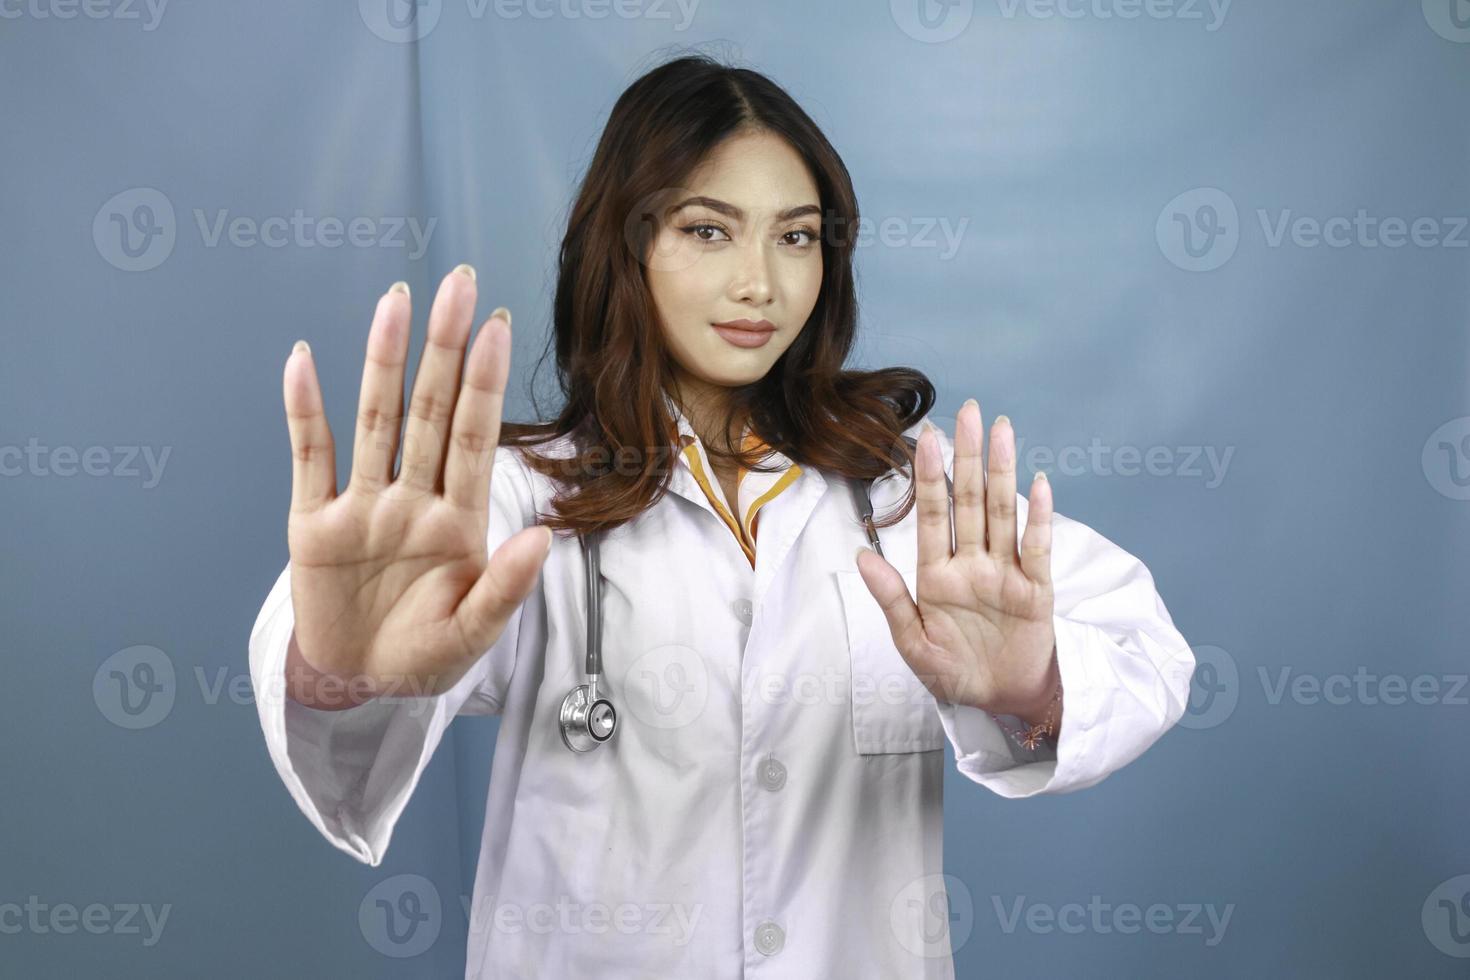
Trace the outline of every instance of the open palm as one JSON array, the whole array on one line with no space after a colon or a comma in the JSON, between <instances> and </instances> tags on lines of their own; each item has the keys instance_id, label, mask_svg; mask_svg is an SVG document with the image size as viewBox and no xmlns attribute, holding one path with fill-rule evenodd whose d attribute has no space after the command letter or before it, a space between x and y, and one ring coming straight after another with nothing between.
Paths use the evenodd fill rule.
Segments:
<instances>
[{"instance_id":1,"label":"open palm","mask_svg":"<svg viewBox=\"0 0 1470 980\"><path fill-rule=\"evenodd\" d=\"M1029 719L1039 716L1055 688L1053 608L1054 602L1050 572L1052 500L1049 483L1039 471L1030 491L1026 528L1018 549L1014 434L1006 417L1001 415L991 432L988 474L982 465L981 417L978 405L970 399L961 410L956 427L954 469L954 547L951 551L950 510L938 439L927 427L918 439L916 473L918 553L915 602L898 570L873 552L859 558L859 570L867 586L884 611L897 648L922 682L938 699Z\"/></svg>"},{"instance_id":2,"label":"open palm","mask_svg":"<svg viewBox=\"0 0 1470 980\"><path fill-rule=\"evenodd\" d=\"M426 343L412 391L399 471L394 474L403 414L403 389L411 326L411 302L406 285L399 284L380 298L369 334L361 385L351 475L345 492L337 494L334 445L309 347L299 342L285 365L283 392L293 457L292 493L288 524L295 651L317 672L350 683L364 695L350 703L381 695L436 695L448 690L496 640L534 584L551 543L548 529L525 528L487 555L488 512L493 465L509 364L509 314L499 311L484 325L465 359L477 292L473 268L462 265L443 279L430 312Z\"/></svg>"}]
</instances>

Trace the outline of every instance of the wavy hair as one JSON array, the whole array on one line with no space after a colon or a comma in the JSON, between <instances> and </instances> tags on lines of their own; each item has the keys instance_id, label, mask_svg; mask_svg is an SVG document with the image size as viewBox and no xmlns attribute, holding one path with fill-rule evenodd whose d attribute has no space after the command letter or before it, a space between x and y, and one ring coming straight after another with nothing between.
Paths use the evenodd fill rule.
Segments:
<instances>
[{"instance_id":1,"label":"wavy hair","mask_svg":"<svg viewBox=\"0 0 1470 980\"><path fill-rule=\"evenodd\" d=\"M762 74L698 54L667 61L638 78L618 97L576 196L560 248L553 312L554 325L542 362L554 346L557 380L565 401L557 418L543 423L502 423L500 444L520 448L528 466L562 484L543 523L555 530L584 533L614 528L641 514L667 491L681 445L664 396L673 391L674 363L659 328L657 312L645 277L646 259L681 185L716 146L738 133L767 132L780 136L801 156L814 178L822 211L822 280L815 308L794 341L762 379L729 389L725 445L704 445L711 460L737 460L746 468L767 471L765 451L731 446L727 437L736 419L748 420L756 436L802 466L866 480L914 463L901 434L924 417L935 403L935 389L923 372L902 367L868 371L843 370L855 336L856 304L852 260L859 212L847 168L816 124L783 89ZM915 501L912 481L898 508L874 523L887 528L905 517ZM531 445L567 436L572 455L541 455Z\"/></svg>"}]
</instances>

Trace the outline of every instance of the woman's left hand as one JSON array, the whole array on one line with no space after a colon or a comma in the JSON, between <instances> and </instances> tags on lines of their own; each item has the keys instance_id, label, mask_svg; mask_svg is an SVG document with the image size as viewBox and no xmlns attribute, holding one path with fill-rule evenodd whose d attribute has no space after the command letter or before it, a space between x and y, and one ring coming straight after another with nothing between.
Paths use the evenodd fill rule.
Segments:
<instances>
[{"instance_id":1,"label":"woman's left hand","mask_svg":"<svg viewBox=\"0 0 1470 980\"><path fill-rule=\"evenodd\" d=\"M927 425L917 441L917 604L898 570L870 549L857 562L862 579L883 610L897 648L916 675L937 699L1039 723L1047 715L1059 678L1055 664L1054 601L1050 574L1052 497L1049 483L1040 471L1030 487L1027 525L1017 547L1015 436L1006 416L999 417L991 430L988 475L982 464L982 421L978 404L971 398L959 411L954 454L954 550L951 554L948 496L938 439Z\"/></svg>"}]
</instances>

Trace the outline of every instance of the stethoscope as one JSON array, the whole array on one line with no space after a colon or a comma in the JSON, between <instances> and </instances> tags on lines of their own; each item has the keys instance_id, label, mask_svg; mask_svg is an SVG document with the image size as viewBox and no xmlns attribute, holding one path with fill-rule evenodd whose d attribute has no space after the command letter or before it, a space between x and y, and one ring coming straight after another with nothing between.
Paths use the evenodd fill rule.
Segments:
<instances>
[{"instance_id":1,"label":"stethoscope","mask_svg":"<svg viewBox=\"0 0 1470 980\"><path fill-rule=\"evenodd\" d=\"M588 626L585 660L586 683L575 687L564 697L559 714L560 731L564 742L573 752L587 752L610 740L617 729L617 712L609 698L598 693L602 670L601 646L602 612L601 606L599 533L579 535L584 556ZM871 480L850 479L849 483L853 490L858 513L870 545L879 556L884 556L873 518L873 509L870 497ZM916 438L903 436L912 451L916 452ZM948 492L953 497L952 479L945 473Z\"/></svg>"}]
</instances>

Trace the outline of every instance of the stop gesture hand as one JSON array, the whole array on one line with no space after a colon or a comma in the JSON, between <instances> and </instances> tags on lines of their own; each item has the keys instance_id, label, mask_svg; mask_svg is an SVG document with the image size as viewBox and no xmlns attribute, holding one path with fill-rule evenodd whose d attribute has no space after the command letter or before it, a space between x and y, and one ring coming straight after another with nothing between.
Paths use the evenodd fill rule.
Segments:
<instances>
[{"instance_id":1,"label":"stop gesture hand","mask_svg":"<svg viewBox=\"0 0 1470 980\"><path fill-rule=\"evenodd\" d=\"M952 552L949 504L938 437L927 426L917 441L916 484L918 537L915 602L900 572L873 551L859 557L858 568L866 585L883 610L897 648L915 674L938 700L1018 717L1029 724L1060 723L1059 672L1055 659L1054 600L1050 573L1053 502L1049 483L1039 470L1030 488L1026 527L1018 546L1014 433L1006 416L999 416L990 433L988 473L982 463L982 420L978 404L971 398L961 409L957 422L954 459L954 548Z\"/></svg>"}]
</instances>

